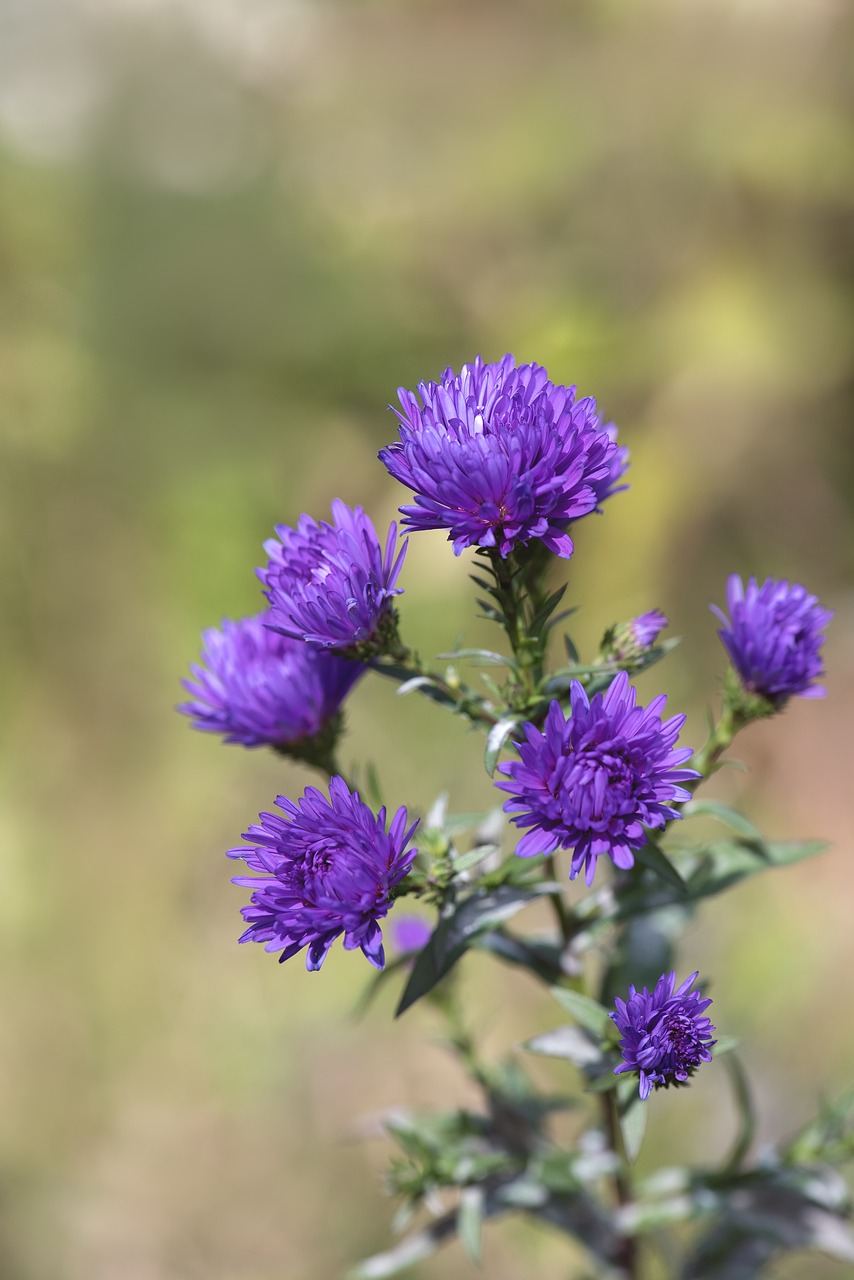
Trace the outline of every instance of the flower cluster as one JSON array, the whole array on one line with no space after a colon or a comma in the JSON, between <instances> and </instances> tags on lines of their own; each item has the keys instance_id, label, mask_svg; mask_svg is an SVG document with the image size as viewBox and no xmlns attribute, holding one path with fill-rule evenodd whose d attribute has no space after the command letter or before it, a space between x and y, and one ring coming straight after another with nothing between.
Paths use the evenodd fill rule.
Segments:
<instances>
[{"instance_id":1,"label":"flower cluster","mask_svg":"<svg viewBox=\"0 0 854 1280\"><path fill-rule=\"evenodd\" d=\"M615 1069L615 1073L638 1071L639 1075L639 1096L645 1101L653 1088L684 1084L700 1064L711 1060L711 1050L716 1042L712 1037L715 1028L704 1012L713 1001L690 989L699 975L696 971L676 989L674 971L660 977L651 994L645 986L640 993L630 984L628 1000L615 999L616 1011L609 1014L620 1031L623 1062Z\"/></svg>"},{"instance_id":2,"label":"flower cluster","mask_svg":"<svg viewBox=\"0 0 854 1280\"><path fill-rule=\"evenodd\" d=\"M400 389L399 438L378 454L392 476L414 491L415 503L400 508L405 524L413 530L446 529L456 555L469 546L495 547L504 558L517 546L536 538L557 555L569 558L574 550L567 525L593 511L614 492L627 465L627 450L616 446L614 427L601 427L592 398L576 399L575 388L551 383L544 368L536 364L516 366L512 356L490 365L479 357L470 365L464 365L459 375L447 368L439 383L420 383L417 394Z\"/></svg>"},{"instance_id":3,"label":"flower cluster","mask_svg":"<svg viewBox=\"0 0 854 1280\"><path fill-rule=\"evenodd\" d=\"M730 575L727 585L727 601L730 619L716 606L710 606L724 626L718 633L747 691L760 695L779 707L792 695L813 698L824 696L825 688L813 682L823 675L821 652L825 628L833 616L803 586L769 578L760 587L752 577L745 588L739 575Z\"/></svg>"},{"instance_id":4,"label":"flower cluster","mask_svg":"<svg viewBox=\"0 0 854 1280\"><path fill-rule=\"evenodd\" d=\"M316 787L308 787L296 803L280 795L275 801L286 817L266 812L243 836L249 846L231 849L228 856L243 859L255 875L235 878L235 883L252 889L250 903L241 911L248 926L240 940L263 943L269 952L279 951L282 962L307 947L306 968L319 970L334 939L343 935L345 949L360 949L372 965L382 970L385 960L379 920L387 914L394 890L408 873L418 850L408 847L417 823L407 826L407 809L399 808L386 830L386 811L383 807L376 816L339 775L330 779L328 800Z\"/></svg>"},{"instance_id":5,"label":"flower cluster","mask_svg":"<svg viewBox=\"0 0 854 1280\"><path fill-rule=\"evenodd\" d=\"M276 526L277 538L263 544L270 560L266 568L257 570L270 606L269 625L285 634L328 648L350 650L375 643L386 625L393 625L391 599L402 592L396 585L405 556L406 544L397 549L397 529L394 521L390 526L383 550L372 522L361 507L349 508L340 499L332 502L332 523L301 515L295 528L283 525Z\"/></svg>"},{"instance_id":6,"label":"flower cluster","mask_svg":"<svg viewBox=\"0 0 854 1280\"><path fill-rule=\"evenodd\" d=\"M517 826L528 829L515 850L522 857L551 853L560 848L574 849L569 877L574 880L584 866L588 886L592 883L598 857L607 854L619 868L628 869L634 864L634 852L646 842L644 827L659 828L680 815L672 803L691 798L681 784L700 775L681 766L692 755L691 749L674 746L685 719L681 714L662 723L661 714L667 699L659 695L645 709L636 705L636 692L622 671L604 694L596 694L591 702L579 681L573 681L570 694L571 714L568 719L557 701L551 703L542 732L531 723L524 724L524 740L516 747L521 758L498 766L511 780L495 784L513 797L503 805Z\"/></svg>"},{"instance_id":7,"label":"flower cluster","mask_svg":"<svg viewBox=\"0 0 854 1280\"><path fill-rule=\"evenodd\" d=\"M191 718L195 729L224 735L225 741L251 747L266 745L284 749L316 737L337 715L344 699L365 669L359 664L272 631L266 624L268 615L264 614L233 621L224 619L220 627L203 631L201 663L190 665L192 678L181 681L192 698L177 709Z\"/></svg>"}]
</instances>

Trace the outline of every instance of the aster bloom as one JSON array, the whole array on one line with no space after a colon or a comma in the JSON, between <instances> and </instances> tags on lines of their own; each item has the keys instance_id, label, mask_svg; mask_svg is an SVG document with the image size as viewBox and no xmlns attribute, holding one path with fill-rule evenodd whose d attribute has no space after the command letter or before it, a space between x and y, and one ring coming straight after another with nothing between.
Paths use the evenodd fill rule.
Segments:
<instances>
[{"instance_id":1,"label":"aster bloom","mask_svg":"<svg viewBox=\"0 0 854 1280\"><path fill-rule=\"evenodd\" d=\"M733 573L727 582L727 601L731 622L717 606L709 606L724 625L718 633L745 688L766 698L779 707L792 695L813 698L825 696L825 688L813 682L823 675L821 649L824 639L823 631L834 614L823 609L815 596L809 594L803 586L769 578L760 587L752 577L745 588L740 577Z\"/></svg>"},{"instance_id":2,"label":"aster bloom","mask_svg":"<svg viewBox=\"0 0 854 1280\"><path fill-rule=\"evenodd\" d=\"M685 1084L701 1062L710 1062L715 1028L704 1012L713 1001L690 989L698 976L697 971L675 989L675 972L660 976L652 993L645 987L639 992L630 984L628 1000L615 999L616 1011L609 1014L620 1031L623 1062L615 1069L615 1073L638 1071L639 1075L639 1093L641 1100L646 1100L653 1088Z\"/></svg>"},{"instance_id":3,"label":"aster bloom","mask_svg":"<svg viewBox=\"0 0 854 1280\"><path fill-rule=\"evenodd\" d=\"M618 868L627 869L634 864L634 852L646 843L645 828L661 828L670 820L681 816L671 803L690 799L690 793L680 784L699 775L696 771L680 767L692 754L691 749L674 746L685 718L682 714L663 722L660 714L667 701L662 694L644 708L636 705L636 693L625 672L619 673L605 693L596 694L590 702L580 682L573 680L570 692L571 716L567 719L557 700L551 703L542 732L529 722L523 726L524 740L516 745L520 758L498 766L512 780L494 784L512 796L503 806L517 826L527 829L515 851L521 857L549 854L560 848L573 848L569 879L575 879L584 866L587 885L592 884L598 856L608 855Z\"/></svg>"},{"instance_id":4,"label":"aster bloom","mask_svg":"<svg viewBox=\"0 0 854 1280\"><path fill-rule=\"evenodd\" d=\"M392 521L383 550L374 526L361 507L350 508L337 499L332 502L332 522L317 522L307 515L300 516L296 527L276 526L277 538L263 544L270 559L266 568L257 570L270 606L268 625L283 633L327 648L344 649L381 642L384 630L393 624L392 598L402 592L395 586L405 557L406 542L397 550L397 525Z\"/></svg>"},{"instance_id":5,"label":"aster bloom","mask_svg":"<svg viewBox=\"0 0 854 1280\"><path fill-rule=\"evenodd\" d=\"M617 624L610 628L603 639L602 650L602 658L627 663L634 663L644 656L655 643L660 633L668 624L668 618L659 610L652 610L626 622Z\"/></svg>"},{"instance_id":6,"label":"aster bloom","mask_svg":"<svg viewBox=\"0 0 854 1280\"><path fill-rule=\"evenodd\" d=\"M457 375L448 367L439 383L421 382L416 394L400 388L399 439L378 454L392 476L414 491L415 503L400 507L406 525L413 530L446 529L456 555L469 546L496 547L503 558L515 547L536 538L557 555L570 557L574 546L566 525L597 509L616 489L627 464L627 450L616 445L614 425L600 426L593 398L576 399L576 389L551 383L544 368L536 364L516 366L511 354L492 365L478 357Z\"/></svg>"},{"instance_id":7,"label":"aster bloom","mask_svg":"<svg viewBox=\"0 0 854 1280\"><path fill-rule=\"evenodd\" d=\"M308 787L296 803L280 795L275 803L286 816L265 812L243 836L249 846L230 849L229 857L242 858L256 875L236 877L233 882L252 889L250 903L241 910L248 927L239 940L263 943L269 952L281 951L280 963L307 947L306 966L310 971L320 968L333 941L342 935L346 950L359 948L374 967L382 970L385 959L379 920L385 917L391 904L393 890L405 878L418 851L406 848L418 823L407 826L407 809L399 808L386 830L386 811L383 807L376 816L337 774L330 779L328 798L316 787Z\"/></svg>"},{"instance_id":8,"label":"aster bloom","mask_svg":"<svg viewBox=\"0 0 854 1280\"><path fill-rule=\"evenodd\" d=\"M264 745L286 748L314 738L335 719L347 694L364 672L362 665L269 630L266 613L234 621L225 619L219 628L207 629L202 635L201 664L190 664L192 678L181 681L192 699L177 708L192 719L194 729L223 735L226 742L252 747Z\"/></svg>"}]
</instances>

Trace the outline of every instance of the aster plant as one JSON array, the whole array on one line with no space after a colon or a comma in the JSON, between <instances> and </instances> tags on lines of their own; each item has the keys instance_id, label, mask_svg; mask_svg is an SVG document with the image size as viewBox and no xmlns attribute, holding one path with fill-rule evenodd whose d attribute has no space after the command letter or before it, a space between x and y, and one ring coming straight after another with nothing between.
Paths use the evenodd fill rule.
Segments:
<instances>
[{"instance_id":1,"label":"aster plant","mask_svg":"<svg viewBox=\"0 0 854 1280\"><path fill-rule=\"evenodd\" d=\"M234 881L247 895L241 941L259 943L282 962L303 954L308 971L342 963L331 944L361 953L374 972L363 1003L394 983L398 1016L420 1004L444 1024L447 1042L481 1102L436 1113L393 1111L384 1125L396 1148L387 1187L401 1202L393 1227L404 1239L355 1267L351 1280L376 1280L404 1272L456 1237L477 1262L486 1220L524 1214L571 1238L587 1255L585 1275L620 1280L750 1280L787 1249L815 1250L854 1263L848 1196L838 1168L854 1154L854 1096L826 1105L816 1122L755 1152L753 1095L728 1027L728 992L713 990L711 977L698 970L678 982L677 943L703 902L758 874L818 854L817 842L769 841L738 811L696 795L745 725L780 712L792 696L820 697L824 631L832 615L800 584L730 577L720 635L727 657L721 711L700 747L683 743L684 714L665 715L664 692L642 703L632 680L672 651L659 608L605 627L599 650L584 661L565 629L564 593L552 576L574 552L574 522L604 510L624 485L629 454L591 399L508 355L494 364L478 358L399 395L397 438L378 455L391 476L412 493L399 507L406 530L444 532L456 555L470 554L478 609L504 638L497 650L457 648L430 665L403 638L397 609L405 550L393 522L383 539L362 507L333 500L330 521L302 515L265 544L266 566L258 570L267 611L207 632L180 709L198 729L248 747L267 747L325 775L328 787L306 786L297 799L282 794L228 853L247 867ZM364 765L349 778L339 763L344 699L365 675L379 676L460 716L479 734L492 807L478 815L455 816L442 797L412 822L402 804L390 817L376 775ZM544 994L539 1033L497 1061L479 1049L458 975L474 951L522 971ZM636 1165L648 1117L669 1090L673 1107L691 1108L721 1074L731 1087L730 1133L724 1154L639 1177ZM525 1063L552 1058L560 1093L545 1092ZM558 1138L550 1117L570 1105L579 1118L571 1144ZM417 914L396 905L405 896L418 902ZM383 930L391 914L389 963Z\"/></svg>"}]
</instances>

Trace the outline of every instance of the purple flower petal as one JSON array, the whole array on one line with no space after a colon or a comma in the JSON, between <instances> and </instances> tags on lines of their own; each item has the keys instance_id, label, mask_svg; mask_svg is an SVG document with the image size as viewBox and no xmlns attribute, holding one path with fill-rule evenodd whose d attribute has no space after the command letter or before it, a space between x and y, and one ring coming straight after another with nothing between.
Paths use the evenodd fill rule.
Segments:
<instances>
[{"instance_id":1,"label":"purple flower petal","mask_svg":"<svg viewBox=\"0 0 854 1280\"><path fill-rule=\"evenodd\" d=\"M392 476L414 491L415 501L400 508L405 524L413 530L446 529L456 555L469 546L496 547L505 558L516 545L540 538L553 553L568 558L574 550L566 525L596 509L620 487L618 483L628 465L627 449L617 446L613 424L601 427L592 398L575 399L575 388L551 384L544 367L534 364L516 366L511 354L493 365L478 357L457 375L448 367L439 383L420 383L417 394L400 389L399 438L378 454Z\"/></svg>"},{"instance_id":2,"label":"purple flower petal","mask_svg":"<svg viewBox=\"0 0 854 1280\"><path fill-rule=\"evenodd\" d=\"M766 698L779 707L792 695L814 698L825 695L823 687L814 683L823 673L821 650L824 639L823 632L834 614L822 608L815 596L809 594L803 586L769 578L760 587L752 577L745 588L739 575L730 575L727 586L727 601L731 620L716 606L709 606L723 624L718 633L746 690Z\"/></svg>"},{"instance_id":3,"label":"purple flower petal","mask_svg":"<svg viewBox=\"0 0 854 1280\"><path fill-rule=\"evenodd\" d=\"M334 939L343 935L345 949L360 949L372 965L381 969L385 962L379 920L386 916L392 901L392 891L408 873L417 851L407 847L417 824L407 825L406 809L398 809L387 832L385 809L375 816L355 792L351 792L343 778L334 775L329 784L329 799L316 787L308 787L296 804L278 796L275 804L291 817L285 822L278 815L266 813L242 836L250 844L230 850L228 856L242 859L259 875L236 877L234 882L253 890L249 904L241 910L248 927L239 940L263 943L268 951L281 951L280 962L307 948L306 965L309 970L319 970Z\"/></svg>"},{"instance_id":4,"label":"purple flower petal","mask_svg":"<svg viewBox=\"0 0 854 1280\"><path fill-rule=\"evenodd\" d=\"M646 708L636 707L636 692L622 671L606 691L589 700L581 684L575 680L570 688L571 716L566 718L558 702L551 703L542 732L529 723L524 726L525 739L515 746L521 759L501 764L498 770L511 779L494 784L512 796L503 806L517 826L529 829L517 846L517 855L528 856L561 848L574 849L569 878L575 879L584 868L587 885L592 883L598 856L608 855L619 868L628 869L646 838L644 828L659 828L678 815L671 802L688 797L679 784L699 776L694 770L674 767L686 757L683 751L672 750L685 717L677 716L663 722L660 715L665 699L657 698Z\"/></svg>"},{"instance_id":5,"label":"purple flower petal","mask_svg":"<svg viewBox=\"0 0 854 1280\"><path fill-rule=\"evenodd\" d=\"M661 975L651 995L645 986L640 992L630 985L628 1000L615 999L616 1012L609 1013L622 1035L620 1044L623 1060L614 1072L639 1071L639 1097L644 1101L654 1088L685 1084L701 1062L711 1061L711 1049L716 1042L712 1037L715 1028L705 1013L712 1000L690 989L699 974L695 972L675 990L675 972Z\"/></svg>"}]
</instances>

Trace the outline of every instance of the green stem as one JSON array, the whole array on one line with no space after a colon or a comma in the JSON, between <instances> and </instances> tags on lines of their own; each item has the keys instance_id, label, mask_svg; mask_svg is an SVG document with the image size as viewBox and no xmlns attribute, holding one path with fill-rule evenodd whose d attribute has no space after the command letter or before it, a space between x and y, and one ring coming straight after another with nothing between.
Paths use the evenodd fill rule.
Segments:
<instances>
[{"instance_id":1,"label":"green stem","mask_svg":"<svg viewBox=\"0 0 854 1280\"><path fill-rule=\"evenodd\" d=\"M712 730L706 743L694 756L690 763L702 776L687 783L687 788L693 791L718 769L720 758L729 747L739 730L749 723L749 718L739 708L725 703L719 720Z\"/></svg>"},{"instance_id":2,"label":"green stem","mask_svg":"<svg viewBox=\"0 0 854 1280\"><path fill-rule=\"evenodd\" d=\"M574 933L573 920L564 900L563 895L558 889L548 896L560 929L562 939L565 947L570 943ZM547 879L556 881L557 871L553 855L547 855L544 861L544 865Z\"/></svg>"},{"instance_id":3,"label":"green stem","mask_svg":"<svg viewBox=\"0 0 854 1280\"><path fill-rule=\"evenodd\" d=\"M621 1208L632 1202L632 1192L630 1168L625 1149L615 1089L599 1094L605 1131L610 1146L617 1156L619 1163L613 1177L616 1205ZM618 1258L619 1264L624 1270L628 1280L638 1280L641 1274L638 1241L634 1236L626 1235L620 1239Z\"/></svg>"},{"instance_id":4,"label":"green stem","mask_svg":"<svg viewBox=\"0 0 854 1280\"><path fill-rule=\"evenodd\" d=\"M378 674L397 681L402 684L411 679L422 677L428 679L434 692L439 694L440 701L475 724L490 728L500 719L492 710L487 700L481 697L469 686L461 682L451 682L424 665L417 653L400 644L392 653L372 657L365 662L368 668Z\"/></svg>"},{"instance_id":5,"label":"green stem","mask_svg":"<svg viewBox=\"0 0 854 1280\"><path fill-rule=\"evenodd\" d=\"M503 624L516 664L522 701L528 701L543 678L547 632L544 628L539 634L532 634L532 621L544 599L542 584L549 560L535 549L503 558L494 548L488 554L491 571L496 583L496 598L500 606Z\"/></svg>"}]
</instances>

